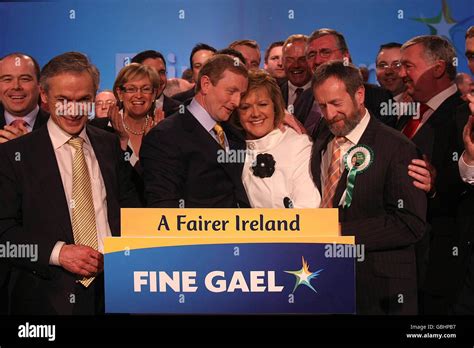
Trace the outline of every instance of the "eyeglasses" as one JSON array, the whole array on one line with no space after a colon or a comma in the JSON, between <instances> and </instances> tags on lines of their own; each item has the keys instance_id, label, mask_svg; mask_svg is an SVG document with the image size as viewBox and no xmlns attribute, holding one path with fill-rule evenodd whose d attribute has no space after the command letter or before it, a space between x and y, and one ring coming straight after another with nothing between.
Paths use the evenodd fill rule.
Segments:
<instances>
[{"instance_id":1,"label":"eyeglasses","mask_svg":"<svg viewBox=\"0 0 474 348\"><path fill-rule=\"evenodd\" d=\"M318 51L312 51L307 54L307 59L312 59L314 58L319 54L321 58L329 58L333 52L341 50L340 48L334 49L322 48L324 49L322 49Z\"/></svg>"},{"instance_id":2,"label":"eyeglasses","mask_svg":"<svg viewBox=\"0 0 474 348\"><path fill-rule=\"evenodd\" d=\"M114 104L115 102L115 100L107 100L105 101L97 101L95 102L96 106L108 105L109 106Z\"/></svg>"},{"instance_id":3,"label":"eyeglasses","mask_svg":"<svg viewBox=\"0 0 474 348\"><path fill-rule=\"evenodd\" d=\"M389 66L387 63L380 63L376 65L376 68L379 69L384 70L389 68L396 71L401 69L402 63L399 61L394 61L396 62L392 62Z\"/></svg>"},{"instance_id":4,"label":"eyeglasses","mask_svg":"<svg viewBox=\"0 0 474 348\"><path fill-rule=\"evenodd\" d=\"M129 87L122 86L121 89L124 93L136 93L140 90L142 94L152 94L154 90L154 88L150 86L145 86L140 88L133 86L127 86Z\"/></svg>"},{"instance_id":5,"label":"eyeglasses","mask_svg":"<svg viewBox=\"0 0 474 348\"><path fill-rule=\"evenodd\" d=\"M466 58L470 61L474 61L474 52L466 52L465 54Z\"/></svg>"}]
</instances>

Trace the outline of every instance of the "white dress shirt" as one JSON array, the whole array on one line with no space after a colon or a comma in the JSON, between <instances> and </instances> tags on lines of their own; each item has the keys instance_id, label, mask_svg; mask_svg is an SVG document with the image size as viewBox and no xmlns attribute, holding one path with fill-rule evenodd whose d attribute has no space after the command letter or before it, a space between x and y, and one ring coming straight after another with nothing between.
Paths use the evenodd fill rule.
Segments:
<instances>
[{"instance_id":1,"label":"white dress shirt","mask_svg":"<svg viewBox=\"0 0 474 348\"><path fill-rule=\"evenodd\" d=\"M188 110L214 139L219 143L217 136L213 128L217 123L211 116L203 106L194 98L193 98L191 102L187 107ZM226 136L224 131L226 151L229 151L229 144Z\"/></svg>"},{"instance_id":2,"label":"white dress shirt","mask_svg":"<svg viewBox=\"0 0 474 348\"><path fill-rule=\"evenodd\" d=\"M5 110L4 113L5 121L6 125L9 125L14 121L18 119L25 121L27 123L26 127L30 133L32 131L39 111L39 106L37 105L31 112L26 115L22 117L15 116L11 115L8 111Z\"/></svg>"},{"instance_id":3,"label":"white dress shirt","mask_svg":"<svg viewBox=\"0 0 474 348\"><path fill-rule=\"evenodd\" d=\"M307 84L301 87L298 87L294 85L289 81L288 82L288 104L286 105L293 105L296 100L297 96L296 91L297 88L303 88L303 92L307 90L307 89L311 87L311 79Z\"/></svg>"},{"instance_id":4,"label":"white dress shirt","mask_svg":"<svg viewBox=\"0 0 474 348\"><path fill-rule=\"evenodd\" d=\"M431 116L439 107L444 101L457 92L457 87L454 83L452 85L431 98L426 104L430 108L421 116L422 118L420 123L414 134L428 121Z\"/></svg>"},{"instance_id":5,"label":"white dress shirt","mask_svg":"<svg viewBox=\"0 0 474 348\"><path fill-rule=\"evenodd\" d=\"M158 109L162 110L163 108L164 98L164 94L162 93L155 101L155 112Z\"/></svg>"},{"instance_id":6,"label":"white dress shirt","mask_svg":"<svg viewBox=\"0 0 474 348\"><path fill-rule=\"evenodd\" d=\"M312 143L308 135L299 135L292 129L287 127L283 133L279 128L274 130L262 138L254 140L247 140L247 154L242 174L242 180L252 207L259 208L284 208L284 198L288 197L293 203L293 208L315 208L319 207L321 200L320 194L312 179L310 164ZM261 178L253 174L251 166L257 155L265 153L271 154L276 162L275 171L271 177Z\"/></svg>"},{"instance_id":7,"label":"white dress shirt","mask_svg":"<svg viewBox=\"0 0 474 348\"><path fill-rule=\"evenodd\" d=\"M343 161L343 156L347 153L349 149L358 144L363 134L367 127L370 120L370 115L366 108L365 114L357 126L350 132L344 137L348 140L341 146L341 152L340 163L341 173L343 173L345 169L345 165ZM321 166L321 185L323 191L325 184L327 178L327 174L331 160L333 149L335 142L335 137L329 143L327 149L324 153L322 157ZM346 192L345 190L338 205L341 205L344 201Z\"/></svg>"},{"instance_id":8,"label":"white dress shirt","mask_svg":"<svg viewBox=\"0 0 474 348\"><path fill-rule=\"evenodd\" d=\"M84 128L78 136L84 139L83 150L85 159L91 180L92 193L96 219L96 223L98 239L98 250L103 253L103 239L107 236L111 236L107 213L107 208L106 191L103 179L98 162L90 141ZM66 203L67 201L72 225L72 210L70 202L72 201L73 177L73 158L76 150L70 145L66 143L72 136L64 131L50 118L47 123L48 132L52 143L60 173L66 198ZM65 242L58 240L50 256L50 264L59 266L59 253Z\"/></svg>"},{"instance_id":9,"label":"white dress shirt","mask_svg":"<svg viewBox=\"0 0 474 348\"><path fill-rule=\"evenodd\" d=\"M473 165L469 165L464 161L463 156L461 156L458 162L459 169L460 175L463 181L471 185L474 185L474 167Z\"/></svg>"}]
</instances>

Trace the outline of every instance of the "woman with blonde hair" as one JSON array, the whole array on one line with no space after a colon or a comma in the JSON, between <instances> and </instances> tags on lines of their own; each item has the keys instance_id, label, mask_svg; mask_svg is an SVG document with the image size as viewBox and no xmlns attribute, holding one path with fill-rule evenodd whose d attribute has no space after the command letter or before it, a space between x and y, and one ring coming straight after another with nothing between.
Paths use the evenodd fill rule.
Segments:
<instances>
[{"instance_id":1,"label":"woman with blonde hair","mask_svg":"<svg viewBox=\"0 0 474 348\"><path fill-rule=\"evenodd\" d=\"M236 126L244 130L246 136L247 152L242 175L242 180L252 207L267 208L304 208L319 207L321 198L320 194L312 179L310 165L312 142L306 134L299 134L294 130L282 124L285 114L284 103L280 89L272 76L262 70L249 71L249 82L247 91L241 100L237 114L233 116L233 121Z\"/></svg>"}]
</instances>

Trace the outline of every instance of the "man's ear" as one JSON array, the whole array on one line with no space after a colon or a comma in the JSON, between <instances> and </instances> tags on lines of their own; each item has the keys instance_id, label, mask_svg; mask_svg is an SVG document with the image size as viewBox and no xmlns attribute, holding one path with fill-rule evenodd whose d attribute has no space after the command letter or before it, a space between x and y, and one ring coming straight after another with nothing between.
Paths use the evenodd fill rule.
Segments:
<instances>
[{"instance_id":1,"label":"man's ear","mask_svg":"<svg viewBox=\"0 0 474 348\"><path fill-rule=\"evenodd\" d=\"M358 106L360 106L364 104L365 98L365 87L362 85L356 90L355 95L355 99L357 103Z\"/></svg>"},{"instance_id":2,"label":"man's ear","mask_svg":"<svg viewBox=\"0 0 474 348\"><path fill-rule=\"evenodd\" d=\"M441 78L446 72L446 62L442 60L438 60L433 66L432 68L433 70L433 74L435 78Z\"/></svg>"},{"instance_id":3,"label":"man's ear","mask_svg":"<svg viewBox=\"0 0 474 348\"><path fill-rule=\"evenodd\" d=\"M40 95L42 103L47 104L48 104L48 100L47 93L44 89L44 88L40 86Z\"/></svg>"},{"instance_id":4,"label":"man's ear","mask_svg":"<svg viewBox=\"0 0 474 348\"><path fill-rule=\"evenodd\" d=\"M207 75L203 75L201 78L200 82L202 94L206 95L207 94L208 94L209 89L212 84L212 83L210 79Z\"/></svg>"}]
</instances>

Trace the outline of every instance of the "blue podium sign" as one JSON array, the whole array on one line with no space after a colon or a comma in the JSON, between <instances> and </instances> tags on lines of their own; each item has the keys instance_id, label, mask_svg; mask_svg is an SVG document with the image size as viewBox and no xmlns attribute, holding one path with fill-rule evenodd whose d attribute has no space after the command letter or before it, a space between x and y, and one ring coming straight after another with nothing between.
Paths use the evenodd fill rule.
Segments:
<instances>
[{"instance_id":1,"label":"blue podium sign","mask_svg":"<svg viewBox=\"0 0 474 348\"><path fill-rule=\"evenodd\" d=\"M106 239L105 276L106 313L163 313L230 314L277 313L355 313L355 258L338 256L327 252L333 249L338 245L325 243L280 241L208 244L204 240L194 245L195 239L175 245L163 245L163 238L151 238L124 237Z\"/></svg>"}]
</instances>

